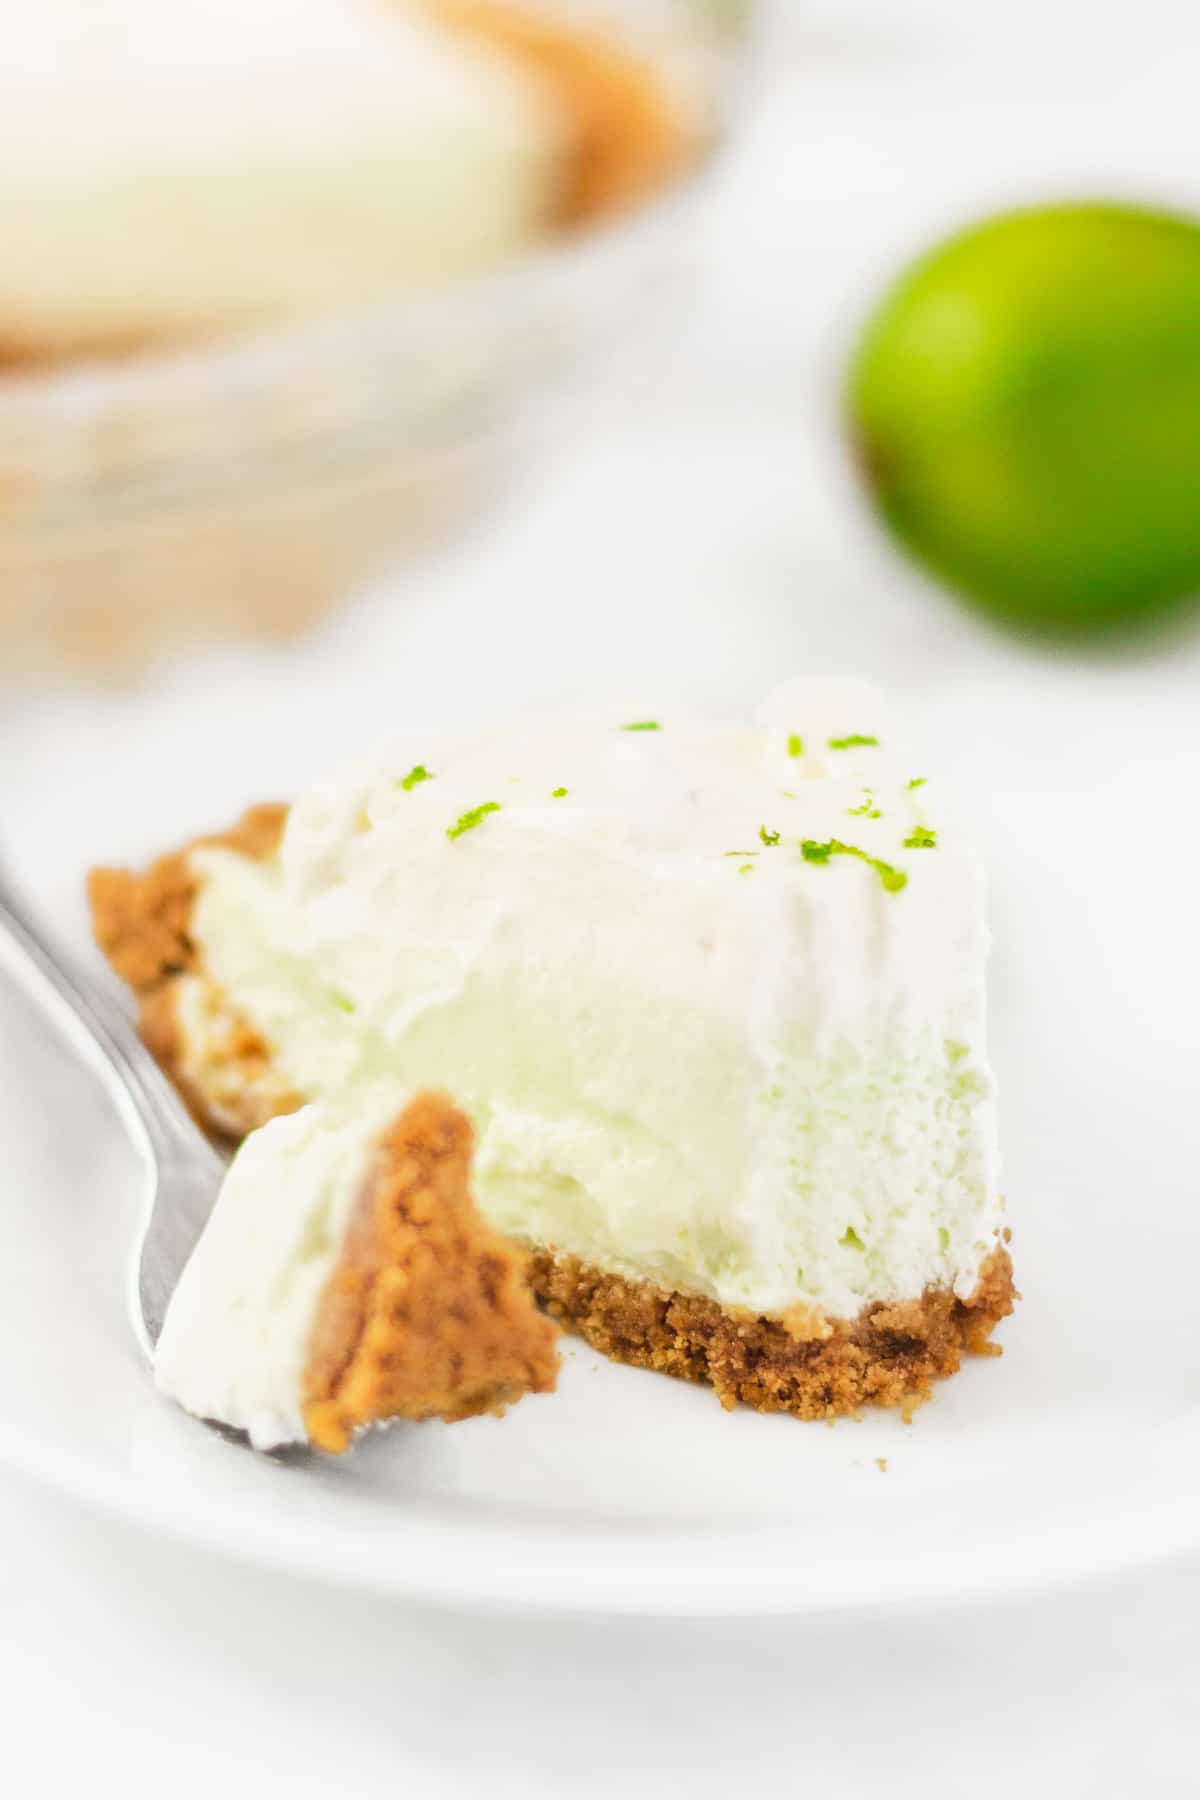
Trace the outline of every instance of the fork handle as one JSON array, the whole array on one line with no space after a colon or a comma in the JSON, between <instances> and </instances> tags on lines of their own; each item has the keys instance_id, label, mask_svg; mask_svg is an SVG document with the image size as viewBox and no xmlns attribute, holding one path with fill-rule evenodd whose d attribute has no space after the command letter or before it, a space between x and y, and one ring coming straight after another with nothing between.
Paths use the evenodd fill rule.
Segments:
<instances>
[{"instance_id":1,"label":"fork handle","mask_svg":"<svg viewBox=\"0 0 1200 1800\"><path fill-rule=\"evenodd\" d=\"M159 1162L181 1143L194 1142L200 1135L189 1115L142 1043L133 1024L117 1003L91 982L51 940L0 869L0 964L57 1029L83 1062L97 1074L139 1143Z\"/></svg>"}]
</instances>

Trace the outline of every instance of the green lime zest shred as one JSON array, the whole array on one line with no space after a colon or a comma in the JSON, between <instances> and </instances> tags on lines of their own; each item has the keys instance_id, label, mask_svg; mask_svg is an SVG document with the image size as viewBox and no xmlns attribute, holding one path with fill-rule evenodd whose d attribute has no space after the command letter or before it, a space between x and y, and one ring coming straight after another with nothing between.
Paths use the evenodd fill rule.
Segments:
<instances>
[{"instance_id":1,"label":"green lime zest shred","mask_svg":"<svg viewBox=\"0 0 1200 1800\"><path fill-rule=\"evenodd\" d=\"M950 1234L948 1228L944 1226L938 1227L938 1238L940 1251L944 1252L949 1248L950 1238Z\"/></svg>"},{"instance_id":2,"label":"green lime zest shred","mask_svg":"<svg viewBox=\"0 0 1200 1800\"><path fill-rule=\"evenodd\" d=\"M790 734L787 741L787 753L790 758L797 758L804 754L804 742L801 736L794 734Z\"/></svg>"},{"instance_id":3,"label":"green lime zest shred","mask_svg":"<svg viewBox=\"0 0 1200 1800\"><path fill-rule=\"evenodd\" d=\"M463 813L454 825L446 828L446 836L452 841L480 825L486 816L501 810L499 803L489 801Z\"/></svg>"},{"instance_id":4,"label":"green lime zest shred","mask_svg":"<svg viewBox=\"0 0 1200 1800\"><path fill-rule=\"evenodd\" d=\"M339 992L334 992L332 997L336 1006L343 1012L347 1014L352 1014L356 1011L355 1003L346 994Z\"/></svg>"},{"instance_id":5,"label":"green lime zest shred","mask_svg":"<svg viewBox=\"0 0 1200 1800\"><path fill-rule=\"evenodd\" d=\"M937 846L937 834L935 830L919 824L904 841L904 847L911 849L930 849Z\"/></svg>"},{"instance_id":6,"label":"green lime zest shred","mask_svg":"<svg viewBox=\"0 0 1200 1800\"><path fill-rule=\"evenodd\" d=\"M853 1248L859 1251L865 1251L866 1246L853 1226L848 1226L838 1242L841 1247Z\"/></svg>"},{"instance_id":7,"label":"green lime zest shred","mask_svg":"<svg viewBox=\"0 0 1200 1800\"><path fill-rule=\"evenodd\" d=\"M802 840L801 849L804 860L819 865L827 864L834 855L852 856L862 861L875 870L885 890L891 893L899 893L907 884L908 878L907 874L882 860L871 856L859 847L847 844L837 839L832 839L822 843L812 840Z\"/></svg>"},{"instance_id":8,"label":"green lime zest shred","mask_svg":"<svg viewBox=\"0 0 1200 1800\"><path fill-rule=\"evenodd\" d=\"M879 739L873 735L857 734L850 734L839 738L832 738L828 740L828 747L833 750L840 751L860 747L879 747Z\"/></svg>"},{"instance_id":9,"label":"green lime zest shred","mask_svg":"<svg viewBox=\"0 0 1200 1800\"><path fill-rule=\"evenodd\" d=\"M559 787L552 791L551 797L555 799L568 796L568 789L565 787Z\"/></svg>"},{"instance_id":10,"label":"green lime zest shred","mask_svg":"<svg viewBox=\"0 0 1200 1800\"><path fill-rule=\"evenodd\" d=\"M417 764L410 771L397 785L406 792L410 792L417 786L424 782L434 779L433 774L423 765Z\"/></svg>"},{"instance_id":11,"label":"green lime zest shred","mask_svg":"<svg viewBox=\"0 0 1200 1800\"><path fill-rule=\"evenodd\" d=\"M745 863L738 868L738 874L743 875L749 873L754 872L754 863Z\"/></svg>"},{"instance_id":12,"label":"green lime zest shred","mask_svg":"<svg viewBox=\"0 0 1200 1800\"><path fill-rule=\"evenodd\" d=\"M777 845L781 839L779 831L769 832L765 826L760 826L759 831L760 842L765 846L770 847Z\"/></svg>"},{"instance_id":13,"label":"green lime zest shred","mask_svg":"<svg viewBox=\"0 0 1200 1800\"><path fill-rule=\"evenodd\" d=\"M635 721L620 728L627 732L656 732L662 729L660 722L653 720Z\"/></svg>"},{"instance_id":14,"label":"green lime zest shred","mask_svg":"<svg viewBox=\"0 0 1200 1800\"><path fill-rule=\"evenodd\" d=\"M908 783L908 787L909 791L914 791L925 785L928 779L924 777L912 778Z\"/></svg>"}]
</instances>

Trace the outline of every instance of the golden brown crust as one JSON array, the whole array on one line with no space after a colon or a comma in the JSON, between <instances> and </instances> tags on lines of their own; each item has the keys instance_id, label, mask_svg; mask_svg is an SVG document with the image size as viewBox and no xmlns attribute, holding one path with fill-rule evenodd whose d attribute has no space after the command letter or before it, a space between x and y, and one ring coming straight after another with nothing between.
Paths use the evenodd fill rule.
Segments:
<instances>
[{"instance_id":1,"label":"golden brown crust","mask_svg":"<svg viewBox=\"0 0 1200 1800\"><path fill-rule=\"evenodd\" d=\"M660 1289L545 1250L533 1253L530 1282L556 1318L602 1353L616 1360L712 1385L724 1408L741 1402L763 1412L785 1412L804 1419L830 1418L869 1405L906 1408L929 1393L931 1381L955 1373L965 1351L998 1354L987 1338L996 1324L1013 1310L1012 1260L999 1245L984 1263L975 1293L963 1302L949 1288L930 1288L918 1299L866 1306L856 1319L829 1319L825 1336L798 1336L781 1320L732 1311L707 1298Z\"/></svg>"},{"instance_id":2,"label":"golden brown crust","mask_svg":"<svg viewBox=\"0 0 1200 1800\"><path fill-rule=\"evenodd\" d=\"M189 861L191 850L204 846L226 847L255 859L267 858L277 848L288 810L283 805L265 804L250 808L228 832L202 837L178 851L161 857L144 872L113 868L95 868L87 878L94 939L116 972L133 990L139 1005L139 1029L149 1049L181 1091L201 1125L223 1136L239 1135L279 1113L294 1110L300 1099L274 1083L269 1094L260 1092L270 1064L270 1048L234 1008L222 1005L225 1016L220 1048L222 1089L252 1097L246 1105L232 1109L215 1106L209 1082L185 1064L178 1019L179 981L185 976L202 973L189 930L197 883Z\"/></svg>"},{"instance_id":3,"label":"golden brown crust","mask_svg":"<svg viewBox=\"0 0 1200 1800\"><path fill-rule=\"evenodd\" d=\"M682 167L689 150L688 136L655 68L610 34L567 25L508 0L426 0L431 10L442 22L500 48L545 82L572 123L574 143L562 204L563 223L583 224L627 207L664 184Z\"/></svg>"},{"instance_id":4,"label":"golden brown crust","mask_svg":"<svg viewBox=\"0 0 1200 1800\"><path fill-rule=\"evenodd\" d=\"M381 1140L377 1160L352 1216L341 1256L321 1299L304 1378L303 1416L310 1441L320 1449L337 1454L348 1447L357 1428L390 1418L459 1420L502 1409L528 1392L553 1392L557 1370L557 1327L535 1307L521 1254L480 1218L469 1192L472 1133L466 1117L443 1095L425 1093L410 1102Z\"/></svg>"},{"instance_id":5,"label":"golden brown crust","mask_svg":"<svg viewBox=\"0 0 1200 1800\"><path fill-rule=\"evenodd\" d=\"M119 333L104 329L90 331L81 327L68 335L61 330L39 331L36 322L22 328L15 320L6 322L0 340L0 380L35 378L68 365L101 361L118 364L131 363L152 354L177 350L185 334L188 345L196 347L213 340L214 332L200 329L184 334L178 329L144 327Z\"/></svg>"},{"instance_id":6,"label":"golden brown crust","mask_svg":"<svg viewBox=\"0 0 1200 1800\"><path fill-rule=\"evenodd\" d=\"M188 861L192 850L206 846L230 848L254 859L266 859L278 846L288 810L281 804L263 804L248 809L230 830L196 839L178 851L159 857L145 872L103 867L89 872L88 893L95 939L117 974L144 1000L172 977L196 968L195 952L188 930L197 883Z\"/></svg>"}]
</instances>

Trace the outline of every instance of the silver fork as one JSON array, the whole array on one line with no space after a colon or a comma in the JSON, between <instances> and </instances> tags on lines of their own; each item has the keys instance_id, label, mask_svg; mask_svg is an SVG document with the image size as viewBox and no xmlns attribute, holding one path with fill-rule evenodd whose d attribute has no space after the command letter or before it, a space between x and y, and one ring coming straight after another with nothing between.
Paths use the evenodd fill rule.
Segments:
<instances>
[{"instance_id":1,"label":"silver fork","mask_svg":"<svg viewBox=\"0 0 1200 1800\"><path fill-rule=\"evenodd\" d=\"M0 963L105 1086L144 1164L143 1210L130 1268L130 1309L133 1328L148 1356L156 1344L172 1292L211 1212L226 1163L198 1129L119 1004L85 976L54 944L0 871Z\"/></svg>"}]
</instances>

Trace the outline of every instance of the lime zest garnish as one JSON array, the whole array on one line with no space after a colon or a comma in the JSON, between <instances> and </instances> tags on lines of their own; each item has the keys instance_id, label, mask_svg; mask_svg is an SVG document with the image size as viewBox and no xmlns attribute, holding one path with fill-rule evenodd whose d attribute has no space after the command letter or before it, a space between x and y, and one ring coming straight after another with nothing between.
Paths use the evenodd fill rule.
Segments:
<instances>
[{"instance_id":1,"label":"lime zest garnish","mask_svg":"<svg viewBox=\"0 0 1200 1800\"><path fill-rule=\"evenodd\" d=\"M838 751L859 747L879 747L879 739L873 735L857 734L850 734L840 738L832 738L828 740L828 748Z\"/></svg>"},{"instance_id":2,"label":"lime zest garnish","mask_svg":"<svg viewBox=\"0 0 1200 1800\"><path fill-rule=\"evenodd\" d=\"M790 734L787 741L787 753L790 758L796 758L804 754L804 741L798 734Z\"/></svg>"},{"instance_id":3,"label":"lime zest garnish","mask_svg":"<svg viewBox=\"0 0 1200 1800\"><path fill-rule=\"evenodd\" d=\"M922 777L911 779L908 783L908 787L909 791L914 791L925 785L928 778Z\"/></svg>"},{"instance_id":4,"label":"lime zest garnish","mask_svg":"<svg viewBox=\"0 0 1200 1800\"><path fill-rule=\"evenodd\" d=\"M868 788L864 790L864 799L861 805L848 810L848 816L861 816L876 820L883 816L881 810L875 806L872 790Z\"/></svg>"},{"instance_id":5,"label":"lime zest garnish","mask_svg":"<svg viewBox=\"0 0 1200 1800\"><path fill-rule=\"evenodd\" d=\"M559 787L552 791L551 797L556 798L567 797L568 791L567 787Z\"/></svg>"},{"instance_id":6,"label":"lime zest garnish","mask_svg":"<svg viewBox=\"0 0 1200 1800\"><path fill-rule=\"evenodd\" d=\"M723 853L723 857L755 857L760 853L756 850L743 850L735 849Z\"/></svg>"},{"instance_id":7,"label":"lime zest garnish","mask_svg":"<svg viewBox=\"0 0 1200 1800\"><path fill-rule=\"evenodd\" d=\"M861 1251L865 1251L866 1246L852 1225L848 1226L838 1242L840 1246L851 1248Z\"/></svg>"},{"instance_id":8,"label":"lime zest garnish","mask_svg":"<svg viewBox=\"0 0 1200 1800\"><path fill-rule=\"evenodd\" d=\"M426 769L424 765L416 764L410 771L397 785L405 791L410 793L417 785L435 778L433 774Z\"/></svg>"},{"instance_id":9,"label":"lime zest garnish","mask_svg":"<svg viewBox=\"0 0 1200 1800\"><path fill-rule=\"evenodd\" d=\"M938 1229L938 1238L940 1251L944 1252L948 1249L950 1241L950 1234L948 1228L941 1226Z\"/></svg>"},{"instance_id":10,"label":"lime zest garnish","mask_svg":"<svg viewBox=\"0 0 1200 1800\"><path fill-rule=\"evenodd\" d=\"M908 878L907 874L882 860L871 856L859 847L847 844L833 838L824 843L808 840L801 841L802 855L807 862L826 865L834 855L847 855L861 860L876 871L885 890L893 893L900 892L907 884Z\"/></svg>"},{"instance_id":11,"label":"lime zest garnish","mask_svg":"<svg viewBox=\"0 0 1200 1800\"><path fill-rule=\"evenodd\" d=\"M937 844L937 834L935 830L922 825L917 825L912 832L904 841L904 848L917 849L935 848Z\"/></svg>"},{"instance_id":12,"label":"lime zest garnish","mask_svg":"<svg viewBox=\"0 0 1200 1800\"><path fill-rule=\"evenodd\" d=\"M761 842L764 846L771 847L777 845L780 840L780 835L779 831L771 832L764 826L760 826L759 831L759 837Z\"/></svg>"},{"instance_id":13,"label":"lime zest garnish","mask_svg":"<svg viewBox=\"0 0 1200 1800\"><path fill-rule=\"evenodd\" d=\"M621 727L624 732L656 732L662 729L660 722L653 720L647 720L629 723Z\"/></svg>"},{"instance_id":14,"label":"lime zest garnish","mask_svg":"<svg viewBox=\"0 0 1200 1800\"><path fill-rule=\"evenodd\" d=\"M749 862L740 866L737 872L740 876L754 871L754 864Z\"/></svg>"},{"instance_id":15,"label":"lime zest garnish","mask_svg":"<svg viewBox=\"0 0 1200 1800\"><path fill-rule=\"evenodd\" d=\"M334 992L332 996L335 1005L342 1011L348 1014L353 1014L356 1009L355 1004L346 994L339 992Z\"/></svg>"},{"instance_id":16,"label":"lime zest garnish","mask_svg":"<svg viewBox=\"0 0 1200 1800\"><path fill-rule=\"evenodd\" d=\"M452 841L480 825L486 816L501 810L499 803L489 801L463 813L454 825L446 828L446 837Z\"/></svg>"}]
</instances>

